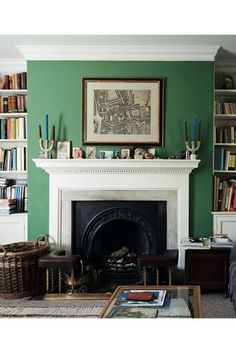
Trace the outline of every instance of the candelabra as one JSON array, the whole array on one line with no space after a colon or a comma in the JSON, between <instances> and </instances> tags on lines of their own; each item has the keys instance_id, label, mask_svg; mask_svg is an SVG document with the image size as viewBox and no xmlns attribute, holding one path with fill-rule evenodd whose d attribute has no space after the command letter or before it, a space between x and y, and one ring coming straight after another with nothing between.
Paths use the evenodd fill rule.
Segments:
<instances>
[{"instance_id":1,"label":"candelabra","mask_svg":"<svg viewBox=\"0 0 236 353\"><path fill-rule=\"evenodd\" d=\"M50 140L45 139L44 141L42 138L39 138L39 145L42 152L39 157L41 158L48 159L52 158L52 151L54 144L54 140L48 141Z\"/></svg>"},{"instance_id":2,"label":"candelabra","mask_svg":"<svg viewBox=\"0 0 236 353\"><path fill-rule=\"evenodd\" d=\"M191 141L191 148L189 142L190 141L185 141L186 151L186 159L187 159L191 158L189 159L194 160L196 159L196 153L199 149L201 144L201 141L199 140L195 141ZM191 155L189 157L189 154L191 151Z\"/></svg>"}]
</instances>

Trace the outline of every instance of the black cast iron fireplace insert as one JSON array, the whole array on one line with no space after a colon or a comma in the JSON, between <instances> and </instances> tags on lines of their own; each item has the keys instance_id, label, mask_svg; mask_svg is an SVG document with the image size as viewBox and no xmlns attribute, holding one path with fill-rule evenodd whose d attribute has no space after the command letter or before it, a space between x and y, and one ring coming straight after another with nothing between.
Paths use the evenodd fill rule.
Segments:
<instances>
[{"instance_id":1,"label":"black cast iron fireplace insert","mask_svg":"<svg viewBox=\"0 0 236 353\"><path fill-rule=\"evenodd\" d=\"M147 254L162 254L166 249L166 201L117 201L110 200L106 201L74 201L72 204L72 253L81 255L85 266L91 266L97 270L103 269L104 258L125 247L129 249L129 253L137 256Z\"/></svg>"}]
</instances>

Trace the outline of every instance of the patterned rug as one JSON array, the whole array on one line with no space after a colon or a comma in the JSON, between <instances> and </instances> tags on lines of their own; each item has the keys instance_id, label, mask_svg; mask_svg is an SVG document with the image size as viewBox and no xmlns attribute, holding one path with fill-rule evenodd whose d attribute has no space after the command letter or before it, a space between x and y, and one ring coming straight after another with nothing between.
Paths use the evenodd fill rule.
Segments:
<instances>
[{"instance_id":1,"label":"patterned rug","mask_svg":"<svg viewBox=\"0 0 236 353\"><path fill-rule=\"evenodd\" d=\"M0 318L97 318L107 302L106 300L73 300L63 301L31 300L24 300L20 299L16 300L8 300L0 299Z\"/></svg>"}]
</instances>

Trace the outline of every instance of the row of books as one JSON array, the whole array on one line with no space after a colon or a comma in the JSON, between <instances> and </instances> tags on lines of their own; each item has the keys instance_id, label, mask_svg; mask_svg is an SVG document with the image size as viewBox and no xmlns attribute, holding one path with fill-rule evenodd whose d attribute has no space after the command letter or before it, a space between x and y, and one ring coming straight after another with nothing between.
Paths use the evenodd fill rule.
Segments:
<instances>
[{"instance_id":1,"label":"row of books","mask_svg":"<svg viewBox=\"0 0 236 353\"><path fill-rule=\"evenodd\" d=\"M17 208L16 203L16 199L0 199L0 215L7 215L9 214L16 213Z\"/></svg>"},{"instance_id":2,"label":"row of books","mask_svg":"<svg viewBox=\"0 0 236 353\"><path fill-rule=\"evenodd\" d=\"M0 179L0 214L7 214L23 212L27 212L28 208L28 183L27 179L19 179L17 180L3 179L4 178Z\"/></svg>"},{"instance_id":3,"label":"row of books","mask_svg":"<svg viewBox=\"0 0 236 353\"><path fill-rule=\"evenodd\" d=\"M219 176L214 175L214 184L213 207L214 211L236 211L236 180L234 179L228 180L221 180Z\"/></svg>"},{"instance_id":4,"label":"row of books","mask_svg":"<svg viewBox=\"0 0 236 353\"><path fill-rule=\"evenodd\" d=\"M0 119L0 139L26 139L26 134L27 136L26 129L26 121L25 117L16 118L12 117L13 118Z\"/></svg>"},{"instance_id":5,"label":"row of books","mask_svg":"<svg viewBox=\"0 0 236 353\"><path fill-rule=\"evenodd\" d=\"M0 171L25 171L27 170L26 163L26 147L15 147L17 148L6 149L0 148Z\"/></svg>"},{"instance_id":6,"label":"row of books","mask_svg":"<svg viewBox=\"0 0 236 353\"><path fill-rule=\"evenodd\" d=\"M226 114L228 115L232 114L236 114L236 103L234 102L227 102L215 101L215 114Z\"/></svg>"},{"instance_id":7,"label":"row of books","mask_svg":"<svg viewBox=\"0 0 236 353\"><path fill-rule=\"evenodd\" d=\"M19 95L15 96L0 96L0 113L6 113L23 112L27 112L27 96L23 95Z\"/></svg>"},{"instance_id":8,"label":"row of books","mask_svg":"<svg viewBox=\"0 0 236 353\"><path fill-rule=\"evenodd\" d=\"M21 72L19 73L15 73L11 75L7 75L7 74L3 76L2 86L1 89L27 89L27 73L25 72Z\"/></svg>"},{"instance_id":9,"label":"row of books","mask_svg":"<svg viewBox=\"0 0 236 353\"><path fill-rule=\"evenodd\" d=\"M216 143L236 143L236 128L235 126L232 126L228 127L216 127Z\"/></svg>"},{"instance_id":10,"label":"row of books","mask_svg":"<svg viewBox=\"0 0 236 353\"><path fill-rule=\"evenodd\" d=\"M214 169L217 170L226 170L224 171L232 170L236 170L236 154L222 147L217 147L215 148L214 161Z\"/></svg>"}]
</instances>

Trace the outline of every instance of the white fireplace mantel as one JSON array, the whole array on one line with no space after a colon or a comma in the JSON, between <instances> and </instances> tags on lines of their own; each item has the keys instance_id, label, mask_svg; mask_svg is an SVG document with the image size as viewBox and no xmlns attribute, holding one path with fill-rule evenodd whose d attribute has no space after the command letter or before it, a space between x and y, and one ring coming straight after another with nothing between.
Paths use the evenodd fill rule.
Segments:
<instances>
[{"instance_id":1,"label":"white fireplace mantel","mask_svg":"<svg viewBox=\"0 0 236 353\"><path fill-rule=\"evenodd\" d=\"M126 159L66 159L33 159L36 166L42 169L49 174L49 232L50 236L58 246L62 246L71 251L71 237L72 229L71 218L72 202L78 200L165 200L167 203L167 242L168 248L176 247L180 250L180 244L182 237L189 237L189 175L193 169L198 168L200 160L154 159L156 160ZM179 264L179 268L184 268L184 259L180 252Z\"/></svg>"},{"instance_id":2,"label":"white fireplace mantel","mask_svg":"<svg viewBox=\"0 0 236 353\"><path fill-rule=\"evenodd\" d=\"M155 159L153 160L133 159L62 159L33 159L37 167L44 169L48 174L77 173L141 173L159 173L190 174L193 169L198 167L200 160L190 160L168 159Z\"/></svg>"}]
</instances>

